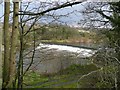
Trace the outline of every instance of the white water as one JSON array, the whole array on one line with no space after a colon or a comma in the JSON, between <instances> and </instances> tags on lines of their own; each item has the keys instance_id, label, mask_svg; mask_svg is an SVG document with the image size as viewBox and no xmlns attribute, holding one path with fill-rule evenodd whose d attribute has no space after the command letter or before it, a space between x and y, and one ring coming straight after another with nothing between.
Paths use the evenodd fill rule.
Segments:
<instances>
[{"instance_id":1,"label":"white water","mask_svg":"<svg viewBox=\"0 0 120 90\"><path fill-rule=\"evenodd\" d=\"M36 51L38 49L44 48L51 49L56 49L58 51L66 51L75 53L79 54L83 57L89 57L93 55L96 51L95 50L87 49L79 48L70 46L60 45L56 45L52 44L54 45L48 44L44 44L40 43L38 47L36 47Z\"/></svg>"}]
</instances>

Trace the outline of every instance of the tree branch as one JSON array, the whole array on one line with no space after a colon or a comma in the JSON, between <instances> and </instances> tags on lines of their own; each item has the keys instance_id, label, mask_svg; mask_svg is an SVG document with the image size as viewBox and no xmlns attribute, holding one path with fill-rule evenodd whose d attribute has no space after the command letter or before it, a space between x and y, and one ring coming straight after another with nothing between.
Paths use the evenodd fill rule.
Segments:
<instances>
[{"instance_id":1,"label":"tree branch","mask_svg":"<svg viewBox=\"0 0 120 90\"><path fill-rule=\"evenodd\" d=\"M68 2L56 7L51 8L46 10L39 13L24 13L26 12L22 13L18 13L17 15L42 15L46 13L51 11L56 10L70 6L71 6L82 3L82 2L87 1L85 0L83 1L81 1L69 3Z\"/></svg>"}]
</instances>

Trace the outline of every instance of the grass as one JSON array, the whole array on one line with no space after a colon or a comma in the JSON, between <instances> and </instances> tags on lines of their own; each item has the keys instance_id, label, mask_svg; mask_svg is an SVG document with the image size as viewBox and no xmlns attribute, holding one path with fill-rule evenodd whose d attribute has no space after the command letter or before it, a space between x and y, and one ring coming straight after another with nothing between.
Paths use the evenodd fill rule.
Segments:
<instances>
[{"instance_id":1,"label":"grass","mask_svg":"<svg viewBox=\"0 0 120 90\"><path fill-rule=\"evenodd\" d=\"M82 74L88 73L92 71L96 70L97 67L96 66L92 64L87 64L89 65L73 65L70 67L62 71L60 71L60 73L65 74L79 74L84 75Z\"/></svg>"},{"instance_id":2,"label":"grass","mask_svg":"<svg viewBox=\"0 0 120 90\"><path fill-rule=\"evenodd\" d=\"M71 84L58 87L55 88L76 88L77 87L77 83L73 83Z\"/></svg>"},{"instance_id":3,"label":"grass","mask_svg":"<svg viewBox=\"0 0 120 90\"><path fill-rule=\"evenodd\" d=\"M33 72L29 72L25 75L24 79L24 83L27 85L32 86L34 88L47 88L45 87L50 88L76 88L77 84L77 80L83 75L88 73L94 70L98 69L95 65L91 64L87 65L83 65L85 66L81 65L73 65L68 68L65 69L61 71L60 72L53 75L46 76L42 75L38 74L40 73Z\"/></svg>"},{"instance_id":4,"label":"grass","mask_svg":"<svg viewBox=\"0 0 120 90\"><path fill-rule=\"evenodd\" d=\"M36 84L40 82L43 82L48 81L48 78L44 77L39 74L35 72L28 72L24 77L24 83L28 85L31 85Z\"/></svg>"}]
</instances>

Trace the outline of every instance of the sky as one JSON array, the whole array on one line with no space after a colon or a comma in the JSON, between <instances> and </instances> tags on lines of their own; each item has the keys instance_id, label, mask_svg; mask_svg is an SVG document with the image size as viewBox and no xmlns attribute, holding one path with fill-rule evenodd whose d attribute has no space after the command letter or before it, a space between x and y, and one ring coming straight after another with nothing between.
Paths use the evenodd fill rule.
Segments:
<instances>
[{"instance_id":1,"label":"sky","mask_svg":"<svg viewBox=\"0 0 120 90\"><path fill-rule=\"evenodd\" d=\"M76 13L69 15L69 17L63 17L58 20L63 21L69 24L73 25L77 25L78 22L81 17L82 19L82 15L79 13ZM65 14L72 11L79 9L79 10L83 8L81 5L74 5L72 8L70 7L63 9L57 10L56 12L58 15L63 14ZM4 12L4 7L3 9L4 5L2 4L0 4L0 18L2 16ZM49 2L59 1L64 2L67 0L35 0L37 1L41 1L43 2L48 1L46 2L50 1ZM32 1L34 0L24 0L24 2ZM68 0L66 1L70 1L72 0ZM34 4L32 7L35 6ZM49 20L51 19L46 19ZM13 0L11 0L11 1L12 1ZM73 1L74 1L75 0L73 0ZM77 1L78 0L76 0L76 1ZM43 22L44 22L44 21L43 20Z\"/></svg>"},{"instance_id":2,"label":"sky","mask_svg":"<svg viewBox=\"0 0 120 90\"><path fill-rule=\"evenodd\" d=\"M66 23L69 25L76 27L77 27L81 24L78 24L83 17L85 17L80 13L76 12L71 14L67 17L63 17L58 20ZM67 13L71 12L75 10L79 10L80 11L84 9L84 3L76 5L75 5L71 7L69 7L62 9L57 10L54 12L58 15L63 15ZM32 3L31 8L39 6L36 4L38 4L37 1L48 2L53 2L58 1L65 2L66 0L35 0L37 2L33 4ZM44 18L46 19L42 18L41 21L43 23L49 22L53 20L54 19L48 18ZM3 14L4 12L3 8L4 9L3 7L5 6L2 4L0 4L0 18ZM28 2L34 1L34 0L24 0L22 1L27 2L30 1ZM81 1L79 0L67 0L68 1Z\"/></svg>"},{"instance_id":3,"label":"sky","mask_svg":"<svg viewBox=\"0 0 120 90\"><path fill-rule=\"evenodd\" d=\"M2 16L4 12L3 9L3 4L0 4L0 18Z\"/></svg>"}]
</instances>

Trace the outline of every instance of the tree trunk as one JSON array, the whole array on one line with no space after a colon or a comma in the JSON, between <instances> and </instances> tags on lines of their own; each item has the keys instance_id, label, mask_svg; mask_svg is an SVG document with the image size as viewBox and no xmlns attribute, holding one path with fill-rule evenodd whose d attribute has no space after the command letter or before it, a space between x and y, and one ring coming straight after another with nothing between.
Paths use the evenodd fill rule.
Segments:
<instances>
[{"instance_id":1,"label":"tree trunk","mask_svg":"<svg viewBox=\"0 0 120 90\"><path fill-rule=\"evenodd\" d=\"M2 79L2 30L3 32L2 27L0 27L0 90L1 90L2 86L1 84L3 83L1 83Z\"/></svg>"},{"instance_id":2,"label":"tree trunk","mask_svg":"<svg viewBox=\"0 0 120 90\"><path fill-rule=\"evenodd\" d=\"M13 12L13 21L12 32L11 43L10 56L10 67L9 68L10 72L9 70L10 76L8 87L10 88L14 86L11 86L14 84L16 72L16 50L18 39L18 26L19 18L17 14L18 14L19 8L19 2L12 2L14 3Z\"/></svg>"},{"instance_id":3,"label":"tree trunk","mask_svg":"<svg viewBox=\"0 0 120 90\"><path fill-rule=\"evenodd\" d=\"M5 6L4 11L5 11L4 16L4 56L3 69L3 83L2 87L5 88L6 88L7 83L8 85L9 75L9 54L10 50L9 52L10 48L10 37L9 33L10 35L9 26L9 21L10 7L10 2L8 1L9 2L5 2Z\"/></svg>"}]
</instances>

